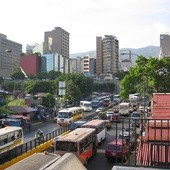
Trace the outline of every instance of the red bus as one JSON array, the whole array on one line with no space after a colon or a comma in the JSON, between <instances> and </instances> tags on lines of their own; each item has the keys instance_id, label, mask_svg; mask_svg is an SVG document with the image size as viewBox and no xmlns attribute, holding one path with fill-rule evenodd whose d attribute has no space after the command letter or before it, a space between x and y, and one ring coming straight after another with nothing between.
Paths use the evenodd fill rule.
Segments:
<instances>
[{"instance_id":1,"label":"red bus","mask_svg":"<svg viewBox=\"0 0 170 170\"><path fill-rule=\"evenodd\" d=\"M89 128L78 128L74 130L63 136L56 137L54 140L54 153L61 155L62 155L68 152L74 153L84 165L87 165L89 158L90 158L96 153L97 149L97 139L95 129Z\"/></svg>"}]
</instances>

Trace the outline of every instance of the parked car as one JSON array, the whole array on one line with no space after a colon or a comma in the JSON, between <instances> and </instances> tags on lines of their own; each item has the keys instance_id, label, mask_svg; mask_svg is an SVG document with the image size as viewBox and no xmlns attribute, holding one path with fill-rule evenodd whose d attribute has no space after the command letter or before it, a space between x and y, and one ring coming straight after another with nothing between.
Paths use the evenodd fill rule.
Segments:
<instances>
[{"instance_id":1,"label":"parked car","mask_svg":"<svg viewBox=\"0 0 170 170\"><path fill-rule=\"evenodd\" d=\"M111 160L115 158L120 158L124 160L125 161L127 160L129 155L130 155L131 149L130 151L131 147L128 146L130 146L130 142L129 144L128 141L120 139L114 139L114 140L108 143L106 147L105 153L105 157L109 160Z\"/></svg>"}]
</instances>

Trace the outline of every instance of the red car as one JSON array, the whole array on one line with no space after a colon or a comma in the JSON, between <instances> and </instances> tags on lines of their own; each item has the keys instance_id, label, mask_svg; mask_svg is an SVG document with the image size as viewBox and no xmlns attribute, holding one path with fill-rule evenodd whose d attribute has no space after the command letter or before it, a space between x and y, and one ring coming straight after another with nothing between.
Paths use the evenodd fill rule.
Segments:
<instances>
[{"instance_id":1,"label":"red car","mask_svg":"<svg viewBox=\"0 0 170 170\"><path fill-rule=\"evenodd\" d=\"M124 160L125 162L128 158L128 154L129 156L130 154L131 149L130 151L131 146L130 143L125 140L121 139L114 139L114 140L108 143L105 151L105 156L108 160L112 160L114 158L120 158Z\"/></svg>"},{"instance_id":2,"label":"red car","mask_svg":"<svg viewBox=\"0 0 170 170\"><path fill-rule=\"evenodd\" d=\"M121 122L121 118L122 118L119 113L113 113L110 119L111 123L112 122L120 123Z\"/></svg>"}]
</instances>

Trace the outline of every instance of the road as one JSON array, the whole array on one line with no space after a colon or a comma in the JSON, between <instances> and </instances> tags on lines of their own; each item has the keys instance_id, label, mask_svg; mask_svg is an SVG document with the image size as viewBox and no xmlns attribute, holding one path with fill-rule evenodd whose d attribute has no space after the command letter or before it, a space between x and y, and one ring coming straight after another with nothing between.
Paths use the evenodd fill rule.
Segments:
<instances>
[{"instance_id":1,"label":"road","mask_svg":"<svg viewBox=\"0 0 170 170\"><path fill-rule=\"evenodd\" d=\"M45 122L40 125L39 125L38 129L39 128L45 133L43 134L47 134L51 132L56 130L57 129L61 127L59 126L51 120L52 121ZM25 143L29 141L34 139L35 138L35 134L37 130L36 128L35 130L34 130L30 132L26 132L24 135L24 143ZM86 112L85 111L84 116L85 119L89 117L93 117L95 114L95 112Z\"/></svg>"},{"instance_id":2,"label":"road","mask_svg":"<svg viewBox=\"0 0 170 170\"><path fill-rule=\"evenodd\" d=\"M116 138L116 128L117 130L117 136L120 131L121 131L122 127L122 125L121 123L117 124L117 128L115 123L113 123L111 129L107 131L107 136L105 140L103 142L98 148L97 150L97 154L90 159L88 163L87 168L89 170L95 170L93 169L102 170L111 170L115 163L114 162L110 162L105 158L104 154L106 146L107 143ZM43 124L42 125L40 129L43 130L44 134L51 132L55 130L60 127L55 123L51 121L52 122L47 122ZM29 133L26 133L25 136L24 141L26 142L33 139L35 135L36 131L36 130ZM88 116L93 116L96 114L93 112L91 113L85 113L85 117ZM127 125L128 124L124 125L127 126Z\"/></svg>"}]
</instances>

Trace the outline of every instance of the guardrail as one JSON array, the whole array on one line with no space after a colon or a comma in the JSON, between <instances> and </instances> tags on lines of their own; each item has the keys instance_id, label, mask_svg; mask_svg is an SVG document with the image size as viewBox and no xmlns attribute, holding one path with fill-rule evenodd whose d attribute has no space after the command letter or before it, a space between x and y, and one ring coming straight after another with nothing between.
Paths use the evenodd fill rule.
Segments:
<instances>
[{"instance_id":1,"label":"guardrail","mask_svg":"<svg viewBox=\"0 0 170 170\"><path fill-rule=\"evenodd\" d=\"M56 137L68 131L69 129L69 127L67 126L63 126L65 127L61 127L61 128L51 132L51 133L46 134L43 136L42 136L41 140L35 139L34 139L30 141L20 145L16 147L15 148L8 151L0 154L0 163L1 165L7 162L12 160L13 159L22 155L29 152L30 151L38 147L46 142L47 142ZM47 149L46 147L45 149Z\"/></svg>"}]
</instances>

